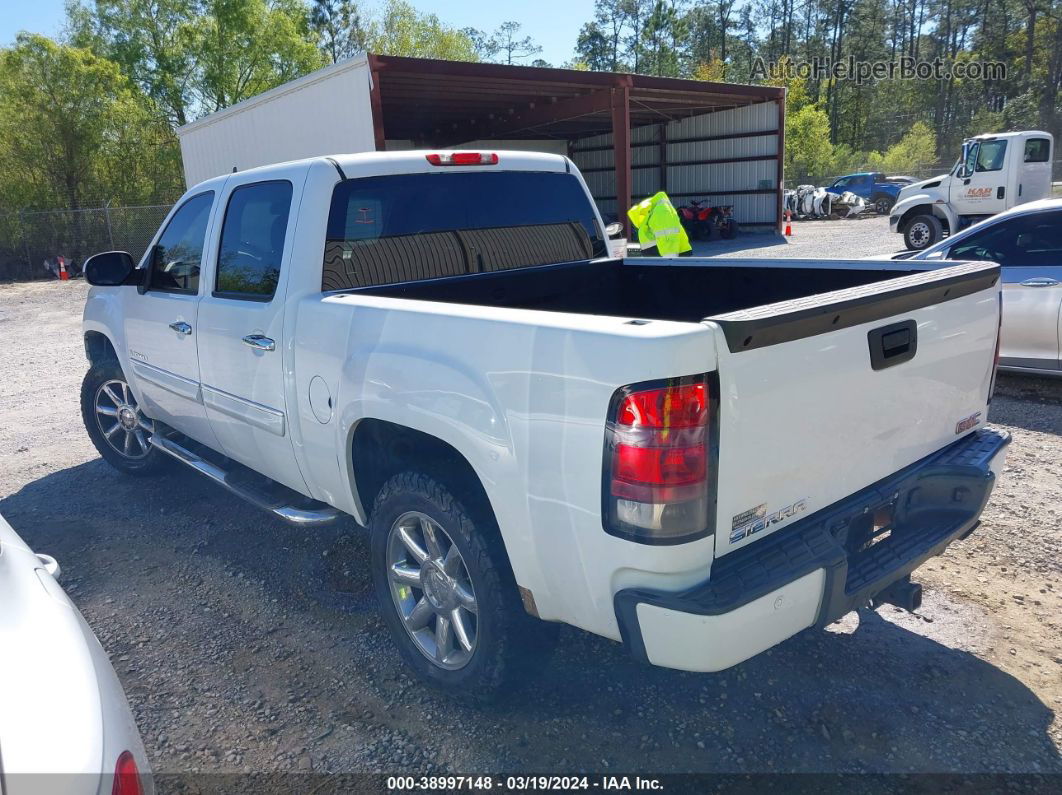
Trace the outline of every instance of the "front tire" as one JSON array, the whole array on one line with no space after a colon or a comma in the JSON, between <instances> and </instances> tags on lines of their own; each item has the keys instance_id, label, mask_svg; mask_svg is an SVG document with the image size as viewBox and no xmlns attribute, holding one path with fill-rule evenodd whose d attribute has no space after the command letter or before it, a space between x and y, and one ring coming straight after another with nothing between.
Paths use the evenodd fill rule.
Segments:
<instances>
[{"instance_id":1,"label":"front tire","mask_svg":"<svg viewBox=\"0 0 1062 795\"><path fill-rule=\"evenodd\" d=\"M111 359L92 365L81 384L81 412L86 431L100 455L114 468L126 474L144 476L158 473L166 465L165 454L150 444L150 437L154 430L153 422L143 414L118 362Z\"/></svg>"},{"instance_id":2,"label":"front tire","mask_svg":"<svg viewBox=\"0 0 1062 795\"><path fill-rule=\"evenodd\" d=\"M516 660L526 656L525 641L537 634L532 624L541 624L523 612L493 517L474 516L447 487L424 473L406 472L392 477L381 489L375 501L370 522L370 555L374 586L382 616L404 661L425 681L456 696L473 701L486 701L500 693L514 669Z\"/></svg>"},{"instance_id":3,"label":"front tire","mask_svg":"<svg viewBox=\"0 0 1062 795\"><path fill-rule=\"evenodd\" d=\"M943 228L939 219L932 215L922 214L914 217L907 224L904 230L905 243L908 249L919 251L931 246L943 238Z\"/></svg>"}]
</instances>

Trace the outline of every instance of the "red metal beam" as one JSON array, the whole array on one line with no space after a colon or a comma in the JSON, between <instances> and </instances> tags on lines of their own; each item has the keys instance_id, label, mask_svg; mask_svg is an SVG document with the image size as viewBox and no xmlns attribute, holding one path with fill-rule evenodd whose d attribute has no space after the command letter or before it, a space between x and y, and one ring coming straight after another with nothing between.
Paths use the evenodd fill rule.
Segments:
<instances>
[{"instance_id":1,"label":"red metal beam","mask_svg":"<svg viewBox=\"0 0 1062 795\"><path fill-rule=\"evenodd\" d=\"M382 68L387 68L389 73L438 76L442 75L483 80L512 80L538 82L555 82L570 86L583 86L587 88L614 86L617 77L626 80L635 97L641 99L651 98L654 93L720 94L736 98L745 98L750 102L776 99L784 94L781 88L771 86L718 83L697 80L562 69L461 62L399 56L375 55L376 62Z\"/></svg>"},{"instance_id":2,"label":"red metal beam","mask_svg":"<svg viewBox=\"0 0 1062 795\"><path fill-rule=\"evenodd\" d=\"M776 100L778 133L777 140L777 166L776 170L777 184L777 206L776 229L778 234L782 234L784 221L783 216L783 194L785 130L785 90L783 86L781 97Z\"/></svg>"},{"instance_id":3,"label":"red metal beam","mask_svg":"<svg viewBox=\"0 0 1062 795\"><path fill-rule=\"evenodd\" d=\"M386 137L384 123L384 117L382 105L380 75L380 67L377 55L369 54L367 58L370 77L370 106L372 118L376 151L386 151Z\"/></svg>"},{"instance_id":4,"label":"red metal beam","mask_svg":"<svg viewBox=\"0 0 1062 795\"><path fill-rule=\"evenodd\" d=\"M658 129L658 142L659 190L666 192L668 180L667 181L668 163L667 153L668 149L667 123L661 123Z\"/></svg>"},{"instance_id":5,"label":"red metal beam","mask_svg":"<svg viewBox=\"0 0 1062 795\"><path fill-rule=\"evenodd\" d=\"M626 237L631 239L631 229L627 211L632 204L630 125L630 101L631 79L628 75L626 80L620 79L617 86L611 91L611 107L615 173L616 177L617 212L619 220L623 225Z\"/></svg>"}]
</instances>

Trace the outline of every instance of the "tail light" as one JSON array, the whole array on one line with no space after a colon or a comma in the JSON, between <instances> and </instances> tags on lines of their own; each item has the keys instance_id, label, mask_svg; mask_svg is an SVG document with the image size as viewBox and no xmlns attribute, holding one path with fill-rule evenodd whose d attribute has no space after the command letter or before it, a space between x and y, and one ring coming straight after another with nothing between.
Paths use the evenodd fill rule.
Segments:
<instances>
[{"instance_id":1,"label":"tail light","mask_svg":"<svg viewBox=\"0 0 1062 795\"><path fill-rule=\"evenodd\" d=\"M611 402L606 425L604 464L604 524L607 532L646 544L672 544L690 541L709 534L710 416L713 405L706 376L690 376L627 386L617 390Z\"/></svg>"},{"instance_id":2,"label":"tail light","mask_svg":"<svg viewBox=\"0 0 1062 795\"><path fill-rule=\"evenodd\" d=\"M111 795L143 795L143 790L137 765L131 752L126 750L119 755L115 767Z\"/></svg>"},{"instance_id":3,"label":"tail light","mask_svg":"<svg viewBox=\"0 0 1062 795\"><path fill-rule=\"evenodd\" d=\"M496 165L499 161L497 153L481 152L442 152L425 155L428 162L436 166L463 166Z\"/></svg>"}]
</instances>

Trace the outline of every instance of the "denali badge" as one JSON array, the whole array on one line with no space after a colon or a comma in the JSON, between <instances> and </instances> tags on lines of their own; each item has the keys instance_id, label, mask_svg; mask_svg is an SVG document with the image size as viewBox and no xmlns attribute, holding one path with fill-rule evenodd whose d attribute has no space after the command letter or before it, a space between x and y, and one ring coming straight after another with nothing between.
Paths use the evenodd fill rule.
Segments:
<instances>
[{"instance_id":1,"label":"denali badge","mask_svg":"<svg viewBox=\"0 0 1062 795\"><path fill-rule=\"evenodd\" d=\"M955 434L958 435L980 423L982 412L977 412L959 421L955 427Z\"/></svg>"}]
</instances>

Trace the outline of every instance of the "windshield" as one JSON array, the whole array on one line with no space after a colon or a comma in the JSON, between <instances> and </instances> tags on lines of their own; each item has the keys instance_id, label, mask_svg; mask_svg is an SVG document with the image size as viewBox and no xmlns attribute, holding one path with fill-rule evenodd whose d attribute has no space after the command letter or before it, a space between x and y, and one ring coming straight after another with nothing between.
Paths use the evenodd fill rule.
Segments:
<instances>
[{"instance_id":1,"label":"windshield","mask_svg":"<svg viewBox=\"0 0 1062 795\"><path fill-rule=\"evenodd\" d=\"M329 216L322 289L329 290L577 261L606 255L606 244L591 201L578 179L569 173L505 171L461 172L396 175L347 180L335 187Z\"/></svg>"}]
</instances>

